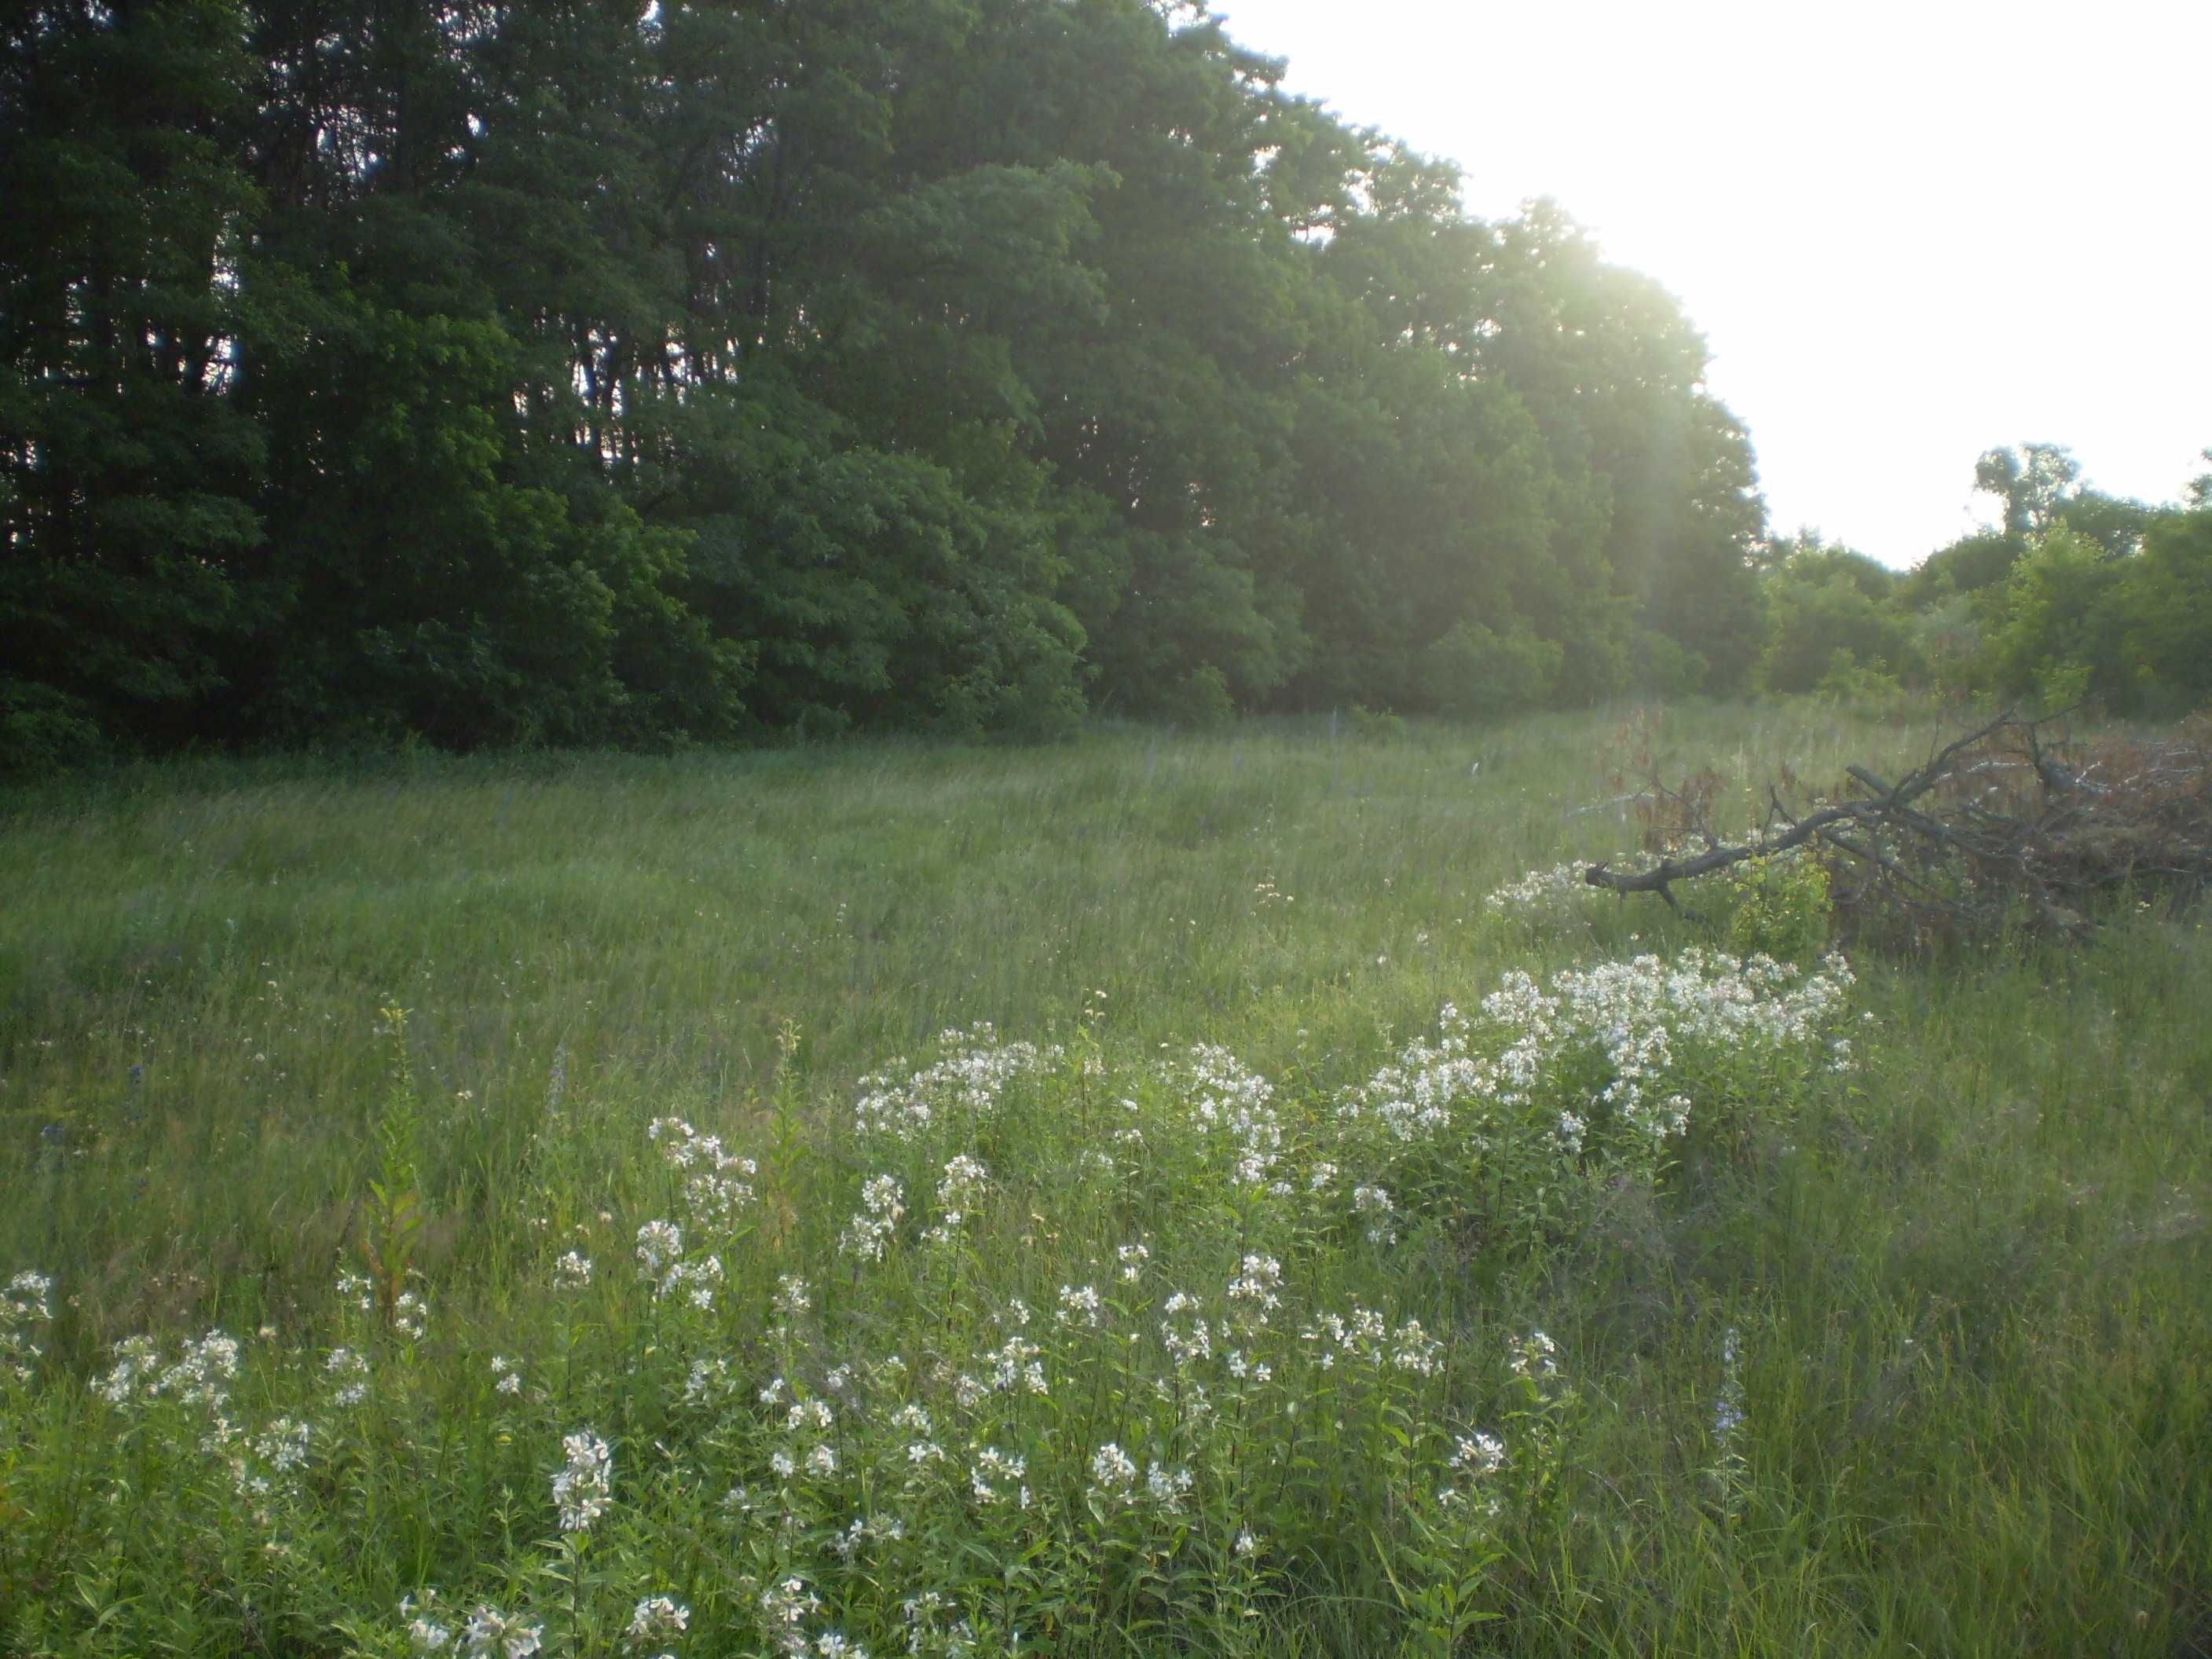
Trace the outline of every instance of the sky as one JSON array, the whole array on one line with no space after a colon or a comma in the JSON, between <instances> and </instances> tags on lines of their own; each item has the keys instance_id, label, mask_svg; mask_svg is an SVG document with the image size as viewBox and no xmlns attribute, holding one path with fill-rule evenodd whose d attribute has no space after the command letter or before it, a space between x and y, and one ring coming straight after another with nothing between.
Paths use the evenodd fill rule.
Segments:
<instances>
[{"instance_id":1,"label":"sky","mask_svg":"<svg viewBox=\"0 0 2212 1659\"><path fill-rule=\"evenodd\" d=\"M1678 296L1714 353L1707 384L1748 426L1775 530L1809 526L1894 566L1907 566L1993 516L1971 489L1975 459L1991 446L2045 441L2070 447L2094 488L2154 501L2176 499L2212 441L2212 3L1984 3L1779 0L1212 0L1234 40L1288 62L1287 88L1463 168L1468 210L1490 219L1548 194L1593 232L1609 258L1653 276Z\"/></svg>"}]
</instances>

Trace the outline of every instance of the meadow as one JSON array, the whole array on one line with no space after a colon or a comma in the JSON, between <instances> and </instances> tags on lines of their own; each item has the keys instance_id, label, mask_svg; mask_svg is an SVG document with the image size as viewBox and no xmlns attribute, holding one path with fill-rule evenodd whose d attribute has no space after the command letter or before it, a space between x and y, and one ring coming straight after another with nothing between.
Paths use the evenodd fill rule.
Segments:
<instances>
[{"instance_id":1,"label":"meadow","mask_svg":"<svg viewBox=\"0 0 2212 1659\"><path fill-rule=\"evenodd\" d=\"M11 1654L927 1655L2197 1654L2212 1652L2212 947L2196 915L2117 915L2094 944L1752 957L1720 919L1521 881L1528 872L1633 848L1621 780L1713 767L1740 822L1783 766L1806 780L1923 757L1947 722L1799 703L1540 716L1491 726L1320 720L1180 735L1132 727L1042 749L871 744L735 754L181 763L11 793L0 821L0 1647Z\"/></svg>"}]
</instances>

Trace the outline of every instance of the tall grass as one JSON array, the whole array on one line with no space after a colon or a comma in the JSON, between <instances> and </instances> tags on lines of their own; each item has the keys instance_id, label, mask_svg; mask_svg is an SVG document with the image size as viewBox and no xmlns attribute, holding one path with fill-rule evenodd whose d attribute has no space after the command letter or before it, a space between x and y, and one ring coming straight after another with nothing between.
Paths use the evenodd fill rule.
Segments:
<instances>
[{"instance_id":1,"label":"tall grass","mask_svg":"<svg viewBox=\"0 0 2212 1659\"><path fill-rule=\"evenodd\" d=\"M428 1585L531 1616L550 1649L621 1650L612 1605L681 1590L689 1653L755 1650L765 1588L863 1501L844 1485L729 1521L717 1480L786 1444L762 1387L829 1400L829 1354L988 1356L1024 1301L1057 1417L1006 1416L1053 1537L955 1488L906 1498L914 1535L865 1546L904 1565L986 1553L1000 1599L963 1607L979 1650L1222 1651L2182 1653L2212 1647L2212 956L2199 923L2124 916L2089 951L1857 963L1850 1074L1712 1073L1707 1096L1740 1097L1729 1138L1692 1141L1660 1178L1587 1181L1562 1220L1507 1236L1496 1156L1431 1183L1386 1240L1316 1200L1246 1205L1181 1133L1192 1091L1159 1066L1212 1043L1274 1085L1292 1162L1333 1155L1334 1102L1501 979L1711 943L1695 919L1607 902L1546 927L1486 909L1484 896L1533 866L1629 848L1618 777L1712 765L1747 817L1780 767L1811 781L1924 751L1937 726L1799 708L1680 710L1375 733L1265 725L1204 738L1123 731L1044 752L887 745L724 757L417 760L373 770L200 763L16 796L1 806L0 1274L39 1268L58 1281L0 1452L0 1628L21 1651L406 1651L398 1600ZM898 1164L906 1216L883 1264L838 1254L865 1178L890 1170L853 1121L865 1075L924 1065L941 1030L975 1024L1062 1050L975 1133ZM92 1391L129 1337L176 1343L218 1326L246 1344L228 1410L246 1438L283 1419L310 1425L306 1468L272 1498L243 1492L176 1389L121 1412ZM631 1235L684 1201L647 1124L675 1115L754 1162L711 1313L639 1279ZM1278 1357L1267 1386L1215 1379L1224 1429L1138 1401L1180 1367L1151 1352L1169 1289L1201 1293L1214 1319L1242 1257L1280 1259L1285 1308L1246 1346ZM1357 1303L1442 1344L1437 1375L1379 1367L1348 1412L1293 1328ZM404 1255L431 1315L419 1342L341 1295L398 1176L419 1205ZM1192 1470L1193 1492L1138 1527L1090 1471L1109 1431ZM609 1517L562 1534L548 1492L563 1431L590 1427L614 1446ZM1455 1435L1504 1430L1500 1510L1429 1504ZM1054 1322L1058 1290L1090 1284L1125 1301L1101 1328L1143 1337L1144 1360ZM957 1150L981 1157L991 1182L945 1247L939 1166ZM1164 1144L1101 1187L1085 1162L1132 1121ZM362 1410L331 1406L332 1347L372 1359L378 1393ZM1541 1328L1559 1345L1557 1379L1515 1373L1506 1343ZM684 1403L693 1364L725 1363L730 1401ZM587 1291L556 1289L551 1262L573 1248L598 1264ZM1124 1286L1115 1250L1147 1238L1155 1279ZM811 1281L803 1313L771 1308L786 1273ZM501 1395L489 1355L519 1360L528 1392ZM842 1438L841 1483L884 1447Z\"/></svg>"}]
</instances>

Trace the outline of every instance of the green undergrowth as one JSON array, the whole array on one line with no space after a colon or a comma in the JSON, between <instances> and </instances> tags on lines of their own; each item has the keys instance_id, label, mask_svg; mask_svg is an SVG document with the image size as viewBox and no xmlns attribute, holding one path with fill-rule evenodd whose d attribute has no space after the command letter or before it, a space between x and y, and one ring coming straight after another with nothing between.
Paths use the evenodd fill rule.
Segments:
<instances>
[{"instance_id":1,"label":"green undergrowth","mask_svg":"<svg viewBox=\"0 0 2212 1659\"><path fill-rule=\"evenodd\" d=\"M1521 879L1563 860L1632 851L1612 781L1637 763L1718 771L1723 815L1753 816L1779 767L1810 780L1923 754L1936 729L1812 710L1709 708L1467 728L1244 727L1196 738L1127 731L1042 752L879 745L731 757L425 761L381 772L206 763L16 796L4 805L0 973L0 1275L20 1274L0 1316L0 1645L19 1653L2191 1653L2212 1644L2212 952L2197 922L2122 915L2087 949L1824 962L1790 881L1700 921Z\"/></svg>"}]
</instances>

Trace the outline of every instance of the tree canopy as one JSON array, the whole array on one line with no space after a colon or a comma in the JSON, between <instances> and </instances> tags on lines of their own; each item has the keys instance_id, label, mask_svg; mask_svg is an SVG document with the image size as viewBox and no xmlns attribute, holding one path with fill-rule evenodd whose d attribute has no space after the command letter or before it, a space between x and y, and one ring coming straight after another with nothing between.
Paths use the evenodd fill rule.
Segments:
<instances>
[{"instance_id":1,"label":"tree canopy","mask_svg":"<svg viewBox=\"0 0 2212 1659\"><path fill-rule=\"evenodd\" d=\"M1752 551L1763 526L1746 435L1703 386L1704 343L1663 290L1613 265L1549 203L1496 225L1462 212L1456 173L1283 91L1281 64L1243 49L1200 6L1130 0L670 0L625 5L392 0L41 0L0 27L0 634L7 758L213 740L648 743L864 726L1047 732L1094 707L1168 717L1341 702L1471 711L1595 697L1637 684L1741 685L1757 657Z\"/></svg>"},{"instance_id":2,"label":"tree canopy","mask_svg":"<svg viewBox=\"0 0 2212 1659\"><path fill-rule=\"evenodd\" d=\"M0 768L198 743L660 744L870 728L1049 734L1096 709L1174 719L1346 704L1476 714L1613 695L1817 684L1837 649L1900 672L1929 661L1899 618L2017 584L2023 554L2063 531L2149 568L2178 557L2146 508L2088 492L2063 449L1992 450L1975 477L2003 503L2003 530L1943 553L1892 596L1769 545L1747 433L1706 388L1704 339L1657 283L1613 264L1554 203L1487 223L1462 210L1457 173L1283 89L1283 64L1242 48L1200 5L1155 0L37 0L0 25Z\"/></svg>"}]
</instances>

